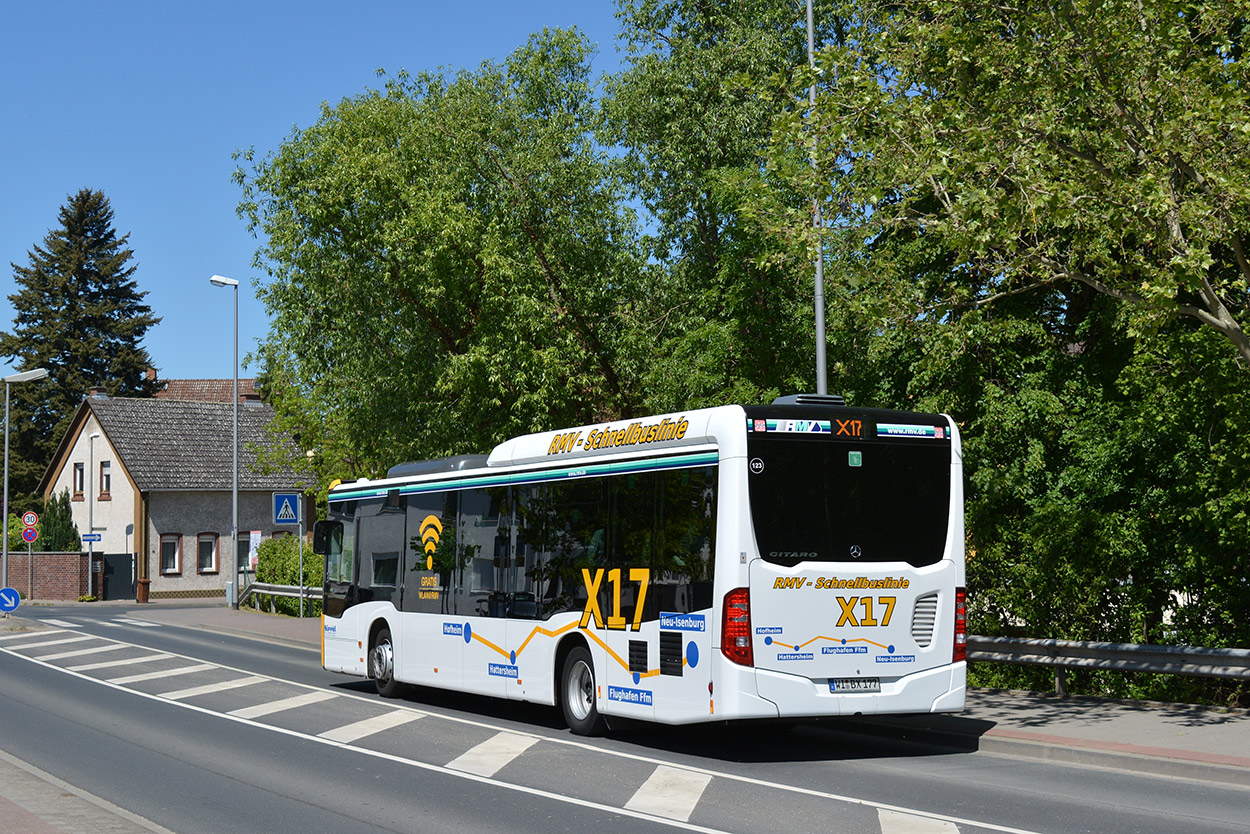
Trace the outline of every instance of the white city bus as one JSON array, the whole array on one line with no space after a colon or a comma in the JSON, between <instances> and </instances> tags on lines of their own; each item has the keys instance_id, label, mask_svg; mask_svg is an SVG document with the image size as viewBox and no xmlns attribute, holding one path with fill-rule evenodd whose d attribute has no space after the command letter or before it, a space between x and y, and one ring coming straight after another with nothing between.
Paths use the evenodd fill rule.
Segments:
<instances>
[{"instance_id":1,"label":"white city bus","mask_svg":"<svg viewBox=\"0 0 1250 834\"><path fill-rule=\"evenodd\" d=\"M322 663L327 670L372 678L382 696L396 696L404 684L417 684L560 706L573 733L602 731L605 715L666 723L961 710L965 699L964 554L962 457L958 429L948 416L846 407L839 398L801 395L762 406L724 406L522 436L502 443L490 454L397 465L384 479L340 484L329 491L329 518L316 526L314 549L325 556Z\"/></svg>"}]
</instances>

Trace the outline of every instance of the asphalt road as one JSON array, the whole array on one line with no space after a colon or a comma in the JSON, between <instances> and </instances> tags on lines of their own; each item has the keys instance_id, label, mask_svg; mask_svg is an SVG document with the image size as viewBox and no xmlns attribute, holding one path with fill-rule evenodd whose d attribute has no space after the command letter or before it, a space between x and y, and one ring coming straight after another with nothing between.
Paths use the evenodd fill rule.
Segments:
<instances>
[{"instance_id":1,"label":"asphalt road","mask_svg":"<svg viewBox=\"0 0 1250 834\"><path fill-rule=\"evenodd\" d=\"M118 609L41 609L39 618L63 622L37 637L0 640L0 750L175 832L460 831L674 831L775 832L781 830L915 834L930 832L1221 832L1250 830L1250 790L983 753L941 751L896 738L864 736L836 723L799 726L787 732L773 726L619 727L606 739L576 739L560 726L554 710L422 689L394 702L379 699L368 684L322 671L314 650L183 628L141 624Z\"/></svg>"}]
</instances>

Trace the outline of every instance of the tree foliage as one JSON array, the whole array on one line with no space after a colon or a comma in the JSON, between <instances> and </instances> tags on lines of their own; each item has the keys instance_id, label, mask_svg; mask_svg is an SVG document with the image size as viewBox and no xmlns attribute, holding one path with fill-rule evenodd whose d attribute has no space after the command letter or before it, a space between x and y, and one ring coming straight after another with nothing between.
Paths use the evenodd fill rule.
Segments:
<instances>
[{"instance_id":1,"label":"tree foliage","mask_svg":"<svg viewBox=\"0 0 1250 834\"><path fill-rule=\"evenodd\" d=\"M824 166L816 183L835 215L864 230L857 240L906 229L935 239L958 257L929 298L933 312L960 311L1012 294L1079 283L1122 302L1132 313L1132 332L1143 333L1183 315L1221 333L1250 371L1250 344L1244 326L1250 311L1250 267L1244 243L1250 219L1250 102L1243 93L1250 78L1243 52L1249 7L1243 2L1080 0L1014 6L963 0L924 0L905 9L891 0L852 0L843 13L854 24L843 39L824 50L819 63L823 94L810 118L792 119L787 136L790 147L814 139Z\"/></svg>"},{"instance_id":2,"label":"tree foliage","mask_svg":"<svg viewBox=\"0 0 1250 834\"><path fill-rule=\"evenodd\" d=\"M48 552L78 552L82 549L80 535L72 516L71 503L68 489L64 489L48 501L40 518L40 528L39 549Z\"/></svg>"},{"instance_id":3,"label":"tree foliage","mask_svg":"<svg viewBox=\"0 0 1250 834\"><path fill-rule=\"evenodd\" d=\"M129 235L116 235L113 209L104 193L82 188L59 210L59 224L29 254L29 266L11 265L19 290L9 298L16 310L12 332L0 333L0 353L21 369L47 368L47 379L12 386L11 488L15 494L33 493L74 411L93 386L101 386L113 396L151 396L155 383L145 378L152 361L141 343L148 329L158 323L134 279L133 251L127 246Z\"/></svg>"},{"instance_id":4,"label":"tree foliage","mask_svg":"<svg viewBox=\"0 0 1250 834\"><path fill-rule=\"evenodd\" d=\"M404 74L388 79L384 88L326 107L318 123L293 135L277 152L237 173L245 194L240 210L266 241L259 258L273 279L260 291L275 324L261 354L268 373L283 381L275 406L302 424L306 442L348 473L375 473L401 456L424 457L486 449L504 435L613 417L638 407L636 316L649 290L635 224L605 153L592 139L601 117L594 99L586 40L573 32L549 31L535 36L501 64L487 63L474 72Z\"/></svg>"},{"instance_id":5,"label":"tree foliage","mask_svg":"<svg viewBox=\"0 0 1250 834\"><path fill-rule=\"evenodd\" d=\"M662 267L648 324L659 349L641 379L651 411L660 411L732 401L768 401L779 393L811 389L814 378L810 266L790 261L780 268L766 256L783 246L744 218L740 209L749 196L777 115L792 106L793 91L785 81L806 58L805 18L802 4L786 0L753 0L721 4L676 0L622 0L619 7L626 68L607 84L605 136L623 149L622 164L636 198L642 201L652 219L649 252ZM777 200L799 200L793 190L780 189Z\"/></svg>"}]
</instances>

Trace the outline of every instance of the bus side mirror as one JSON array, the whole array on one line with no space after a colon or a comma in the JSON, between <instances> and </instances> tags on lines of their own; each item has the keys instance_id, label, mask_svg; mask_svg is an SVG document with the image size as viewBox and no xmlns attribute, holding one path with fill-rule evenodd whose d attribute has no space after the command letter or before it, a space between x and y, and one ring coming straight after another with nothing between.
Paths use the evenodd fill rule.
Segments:
<instances>
[{"instance_id":1,"label":"bus side mirror","mask_svg":"<svg viewBox=\"0 0 1250 834\"><path fill-rule=\"evenodd\" d=\"M314 523L312 543L312 549L315 554L324 556L330 554L332 541L341 541L342 531L342 523L338 521L318 521Z\"/></svg>"}]
</instances>

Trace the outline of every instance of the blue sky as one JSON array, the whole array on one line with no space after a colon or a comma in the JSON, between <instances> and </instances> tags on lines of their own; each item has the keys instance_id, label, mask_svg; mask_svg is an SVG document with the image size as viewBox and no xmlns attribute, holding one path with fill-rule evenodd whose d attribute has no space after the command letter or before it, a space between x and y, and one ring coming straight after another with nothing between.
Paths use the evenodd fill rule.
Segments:
<instances>
[{"instance_id":1,"label":"blue sky","mask_svg":"<svg viewBox=\"0 0 1250 834\"><path fill-rule=\"evenodd\" d=\"M245 355L268 331L269 320L252 290L264 275L251 266L258 243L234 212L241 193L231 180L233 150L253 147L263 157L295 129L315 122L320 106L382 85L375 70L473 68L485 60L501 60L542 27L579 27L598 47L597 72L617 69L615 5L611 0L480 0L476 3L392 2L283 2L220 0L212 4L168 2L4 2L0 24L0 330L12 330L14 312L8 298L16 289L10 263L28 266L30 250L44 239L69 195L84 187L103 191L112 202L118 234L129 233L137 267L135 278L160 321L143 342L163 378L230 378L232 315L230 291L209 285L214 272L240 280L240 352Z\"/></svg>"}]
</instances>

